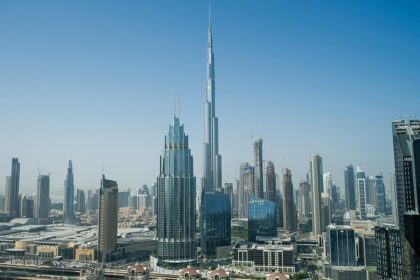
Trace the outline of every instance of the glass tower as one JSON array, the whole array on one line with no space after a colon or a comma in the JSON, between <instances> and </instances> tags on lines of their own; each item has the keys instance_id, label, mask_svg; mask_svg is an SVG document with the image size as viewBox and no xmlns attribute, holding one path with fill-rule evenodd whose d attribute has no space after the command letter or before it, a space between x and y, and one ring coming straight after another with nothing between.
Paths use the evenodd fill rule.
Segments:
<instances>
[{"instance_id":1,"label":"glass tower","mask_svg":"<svg viewBox=\"0 0 420 280\"><path fill-rule=\"evenodd\" d=\"M248 238L250 242L255 242L257 236L277 237L277 208L276 203L266 200L250 195L248 205Z\"/></svg>"},{"instance_id":2,"label":"glass tower","mask_svg":"<svg viewBox=\"0 0 420 280\"><path fill-rule=\"evenodd\" d=\"M331 266L357 266L356 257L355 237L355 233L352 228L348 226L331 225L327 227L327 253L329 262Z\"/></svg>"},{"instance_id":3,"label":"glass tower","mask_svg":"<svg viewBox=\"0 0 420 280\"><path fill-rule=\"evenodd\" d=\"M20 212L18 200L19 188L20 168L20 164L18 160L18 158L12 158L11 176L6 178L6 186L5 207L6 213L10 216L16 217L19 216Z\"/></svg>"},{"instance_id":4,"label":"glass tower","mask_svg":"<svg viewBox=\"0 0 420 280\"><path fill-rule=\"evenodd\" d=\"M229 246L231 243L231 213L230 198L228 194L214 191L215 192L207 192L203 193L203 197L201 203L201 217L200 221L201 245L202 254L207 258L214 257L216 256L216 247Z\"/></svg>"},{"instance_id":5,"label":"glass tower","mask_svg":"<svg viewBox=\"0 0 420 280\"><path fill-rule=\"evenodd\" d=\"M196 179L193 174L193 159L188 144L188 137L184 131L184 126L180 124L179 118L175 117L173 125L170 125L169 132L165 137L165 143L163 152L160 161L160 174L157 180L157 255L159 264L168 265L168 266L180 264L191 263L196 260L196 242L195 238L196 220Z\"/></svg>"}]
</instances>

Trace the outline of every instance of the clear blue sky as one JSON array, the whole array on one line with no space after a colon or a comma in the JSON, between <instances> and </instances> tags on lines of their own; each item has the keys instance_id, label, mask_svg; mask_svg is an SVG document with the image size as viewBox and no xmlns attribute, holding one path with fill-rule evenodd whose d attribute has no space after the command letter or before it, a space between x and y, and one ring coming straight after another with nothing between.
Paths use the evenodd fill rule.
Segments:
<instances>
[{"instance_id":1,"label":"clear blue sky","mask_svg":"<svg viewBox=\"0 0 420 280\"><path fill-rule=\"evenodd\" d=\"M189 133L198 184L202 171L203 119L208 12L208 1L24 1L2 0L0 7L0 193L4 193L5 177L10 173L11 157L19 157L21 164L21 190L31 193L36 190L37 162L42 170L51 172L51 193L62 192L68 158L73 158L76 187L85 189L99 186L102 163L107 176L118 181L120 189L154 183L159 171L159 160L168 126L173 117L173 101L175 93L181 96L181 119ZM312 152L323 156L324 171L331 171L333 178L341 188L344 167L349 163L360 164L371 174L381 171L387 176L393 165L391 121L401 115L420 115L420 1L279 1L215 0L212 7L216 71L216 103L220 126L220 148L223 159L223 181L232 182L237 176L240 162L252 160L252 135L264 137L264 159L274 161L278 174L283 167L291 168L295 188L309 167L308 160Z\"/></svg>"}]
</instances>

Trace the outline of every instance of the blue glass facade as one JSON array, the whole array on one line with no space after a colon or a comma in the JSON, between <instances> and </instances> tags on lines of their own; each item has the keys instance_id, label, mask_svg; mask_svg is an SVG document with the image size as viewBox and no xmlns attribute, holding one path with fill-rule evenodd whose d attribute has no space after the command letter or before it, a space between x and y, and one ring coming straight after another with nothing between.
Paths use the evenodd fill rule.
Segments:
<instances>
[{"instance_id":1,"label":"blue glass facade","mask_svg":"<svg viewBox=\"0 0 420 280\"><path fill-rule=\"evenodd\" d=\"M357 266L356 257L355 232L351 227L347 226L327 226L327 253L329 261L331 266Z\"/></svg>"},{"instance_id":2,"label":"blue glass facade","mask_svg":"<svg viewBox=\"0 0 420 280\"><path fill-rule=\"evenodd\" d=\"M275 203L270 201L266 200L250 195L248 202L248 238L250 242L255 242L257 236L264 236L273 237L277 236L277 208Z\"/></svg>"},{"instance_id":3,"label":"blue glass facade","mask_svg":"<svg viewBox=\"0 0 420 280\"><path fill-rule=\"evenodd\" d=\"M222 246L229 246L231 243L231 212L230 199L229 195L221 192L211 191L213 192L204 192L202 196L201 205L201 218L200 222L201 242L201 246L202 254L207 258L216 257L216 248Z\"/></svg>"},{"instance_id":4,"label":"blue glass facade","mask_svg":"<svg viewBox=\"0 0 420 280\"><path fill-rule=\"evenodd\" d=\"M195 238L196 222L196 209L195 205L196 191L196 179L193 174L193 159L188 144L188 137L184 131L184 127L180 122L179 118L175 118L173 125L170 126L168 135L165 138L165 147L162 154L160 162L160 174L157 180L157 255L159 263L165 265L171 265L191 263L196 260L196 242Z\"/></svg>"}]
</instances>

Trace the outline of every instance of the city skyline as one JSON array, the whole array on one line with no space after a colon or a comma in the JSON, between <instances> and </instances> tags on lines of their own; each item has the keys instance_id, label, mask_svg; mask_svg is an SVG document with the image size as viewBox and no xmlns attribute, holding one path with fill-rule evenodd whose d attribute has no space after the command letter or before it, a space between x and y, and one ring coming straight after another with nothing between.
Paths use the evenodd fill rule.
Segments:
<instances>
[{"instance_id":1,"label":"city skyline","mask_svg":"<svg viewBox=\"0 0 420 280\"><path fill-rule=\"evenodd\" d=\"M0 139L0 146L8 148L0 150L0 193L4 194L5 178L10 175L10 160L16 156L21 164L20 192L32 193L36 191L38 171L37 164L50 174L50 194L63 192L62 183L66 176L66 164L70 158L74 163L74 187L82 189L99 188L97 178L104 172L117 180L121 189L154 183L161 149L159 140L173 111L173 95L181 93L181 117L189 129L192 154L198 162L202 162L204 85L207 36L207 2L165 3L173 8L172 12L161 9L164 4L154 2L128 3L118 8L110 3L101 7L97 21L93 21L74 8L64 11L68 4L44 6L34 3L19 4L5 1L0 4L0 25L9 27L0 30L0 43L4 48L0 55L0 103L7 104L0 113L0 127L10 136ZM322 5L305 10L298 4L268 2L266 7L257 6L251 1L242 1L238 12L233 1L229 3L215 1L212 8L214 44L217 51L217 114L220 119L220 153L223 157L223 182L235 182L241 162L252 161L252 144L260 134L264 141L264 162L273 161L278 171L286 167L293 171L295 188L305 176L309 156L315 152L323 156L323 170L331 172L333 181L343 190L343 171L348 164L361 165L368 175L393 171L391 122L401 115L419 114L415 105L420 103L418 78L413 70L420 59L415 51L420 45L418 12L407 3L394 12L391 2L379 7L365 6L366 10L350 24L344 20L353 17L360 7L358 3L349 4L350 12L339 9L334 16L332 7L320 14L328 17L311 27L306 25L315 22ZM54 15L38 23L32 22L43 13ZM341 28L332 29L329 25L340 17ZM265 109L260 116L251 113L255 106ZM98 6L81 3L77 5L88 10ZM196 164L193 174L201 174L201 164ZM110 130L115 130L114 137L103 140ZM351 35L352 47L347 45L346 35ZM75 40L74 50L64 45ZM384 176L385 188L389 188L389 178ZM159 54L163 56L157 65L153 63ZM292 12L289 16L283 15L285 7ZM367 38L373 34L382 34L381 38ZM327 34L334 35L335 41L328 41ZM316 57L306 53L310 50L317 51ZM273 24L267 24L262 17L267 16ZM74 15L81 23L72 25ZM406 22L400 22L400 15L406 16ZM106 114L108 106L116 110ZM92 41L87 38L94 33L96 37ZM269 77L259 72L271 71ZM317 35L322 35L324 39L317 41ZM47 26L55 21L59 26ZM104 47L96 54L96 47ZM296 60L299 55L305 55L301 60ZM302 34L305 26L310 30ZM307 17L296 16L303 12ZM156 104L160 105L161 111L157 111ZM114 43L118 39L125 44ZM119 71L111 69L114 64Z\"/></svg>"}]
</instances>

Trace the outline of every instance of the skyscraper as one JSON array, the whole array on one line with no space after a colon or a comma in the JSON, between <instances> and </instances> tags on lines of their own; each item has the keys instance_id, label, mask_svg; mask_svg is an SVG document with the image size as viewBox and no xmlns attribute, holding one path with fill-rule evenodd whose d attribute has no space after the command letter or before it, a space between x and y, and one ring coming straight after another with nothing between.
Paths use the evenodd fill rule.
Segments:
<instances>
[{"instance_id":1,"label":"skyscraper","mask_svg":"<svg viewBox=\"0 0 420 280\"><path fill-rule=\"evenodd\" d=\"M80 213L85 213L86 209L86 205L85 192L81 189L77 189L76 200L76 211Z\"/></svg>"},{"instance_id":2,"label":"skyscraper","mask_svg":"<svg viewBox=\"0 0 420 280\"><path fill-rule=\"evenodd\" d=\"M65 223L73 223L74 221L74 215L73 211L74 205L74 182L73 173L72 162L73 161L69 160L66 178L64 182L64 192L63 213L63 218Z\"/></svg>"},{"instance_id":3,"label":"skyscraper","mask_svg":"<svg viewBox=\"0 0 420 280\"><path fill-rule=\"evenodd\" d=\"M112 256L117 244L118 213L118 185L116 181L109 180L105 178L105 175L102 175L99 199L99 207L98 230L98 262L107 262L112 260Z\"/></svg>"},{"instance_id":4,"label":"skyscraper","mask_svg":"<svg viewBox=\"0 0 420 280\"><path fill-rule=\"evenodd\" d=\"M18 203L19 188L20 170L20 164L17 158L12 158L11 176L6 178L6 184L5 211L8 215L16 217L20 216L20 211Z\"/></svg>"},{"instance_id":5,"label":"skyscraper","mask_svg":"<svg viewBox=\"0 0 420 280\"><path fill-rule=\"evenodd\" d=\"M231 208L229 195L221 192L213 191L203 193L203 197L201 201L201 211L200 228L201 238L200 236L202 254L207 258L216 257L216 251L218 247L230 246L231 242Z\"/></svg>"},{"instance_id":6,"label":"skyscraper","mask_svg":"<svg viewBox=\"0 0 420 280\"><path fill-rule=\"evenodd\" d=\"M184 131L184 126L180 124L179 118L175 117L174 122L169 128L169 133L165 137L165 146L160 161L160 174L157 180L157 256L159 264L170 265L190 263L196 261L196 242L195 238L196 220L196 179L193 174L193 159L188 143L188 137Z\"/></svg>"},{"instance_id":7,"label":"skyscraper","mask_svg":"<svg viewBox=\"0 0 420 280\"><path fill-rule=\"evenodd\" d=\"M346 207L346 211L352 210L356 210L356 201L355 188L355 184L354 169L352 165L348 165L350 166L347 166L344 172L345 195Z\"/></svg>"},{"instance_id":8,"label":"skyscraper","mask_svg":"<svg viewBox=\"0 0 420 280\"><path fill-rule=\"evenodd\" d=\"M283 177L282 181L283 187L283 224L284 228L292 232L296 231L297 226L296 215L296 210L293 198L293 190L292 175L289 169L285 168L283 171Z\"/></svg>"},{"instance_id":9,"label":"skyscraper","mask_svg":"<svg viewBox=\"0 0 420 280\"><path fill-rule=\"evenodd\" d=\"M276 177L274 163L268 160L266 174L267 200L274 202L276 202Z\"/></svg>"},{"instance_id":10,"label":"skyscraper","mask_svg":"<svg viewBox=\"0 0 420 280\"><path fill-rule=\"evenodd\" d=\"M39 219L40 220L44 220L48 218L50 205L49 189L50 181L50 176L48 175L41 175L41 173L38 177L37 193L35 218Z\"/></svg>"},{"instance_id":11,"label":"skyscraper","mask_svg":"<svg viewBox=\"0 0 420 280\"><path fill-rule=\"evenodd\" d=\"M258 139L254 144L254 168L255 172L254 179L254 193L256 197L260 198L264 198L263 179L263 162L262 147L262 143L263 143L262 139Z\"/></svg>"},{"instance_id":12,"label":"skyscraper","mask_svg":"<svg viewBox=\"0 0 420 280\"><path fill-rule=\"evenodd\" d=\"M303 218L310 218L311 206L310 187L309 183L305 181L301 181L299 187L299 195L300 193L299 202L299 208L300 216Z\"/></svg>"},{"instance_id":13,"label":"skyscraper","mask_svg":"<svg viewBox=\"0 0 420 280\"><path fill-rule=\"evenodd\" d=\"M403 274L406 279L420 279L420 213L419 215L420 202L420 119L398 119L392 123L393 129L393 142L397 198L398 204L398 216L399 230L401 234L402 254ZM405 275L410 275L410 278Z\"/></svg>"},{"instance_id":14,"label":"skyscraper","mask_svg":"<svg viewBox=\"0 0 420 280\"><path fill-rule=\"evenodd\" d=\"M319 155L315 154L311 156L310 165L311 182L312 188L311 187L312 197L312 232L314 236L316 236L326 230L322 228L321 213L322 206L321 195L322 191L323 193L322 159Z\"/></svg>"},{"instance_id":15,"label":"skyscraper","mask_svg":"<svg viewBox=\"0 0 420 280\"><path fill-rule=\"evenodd\" d=\"M332 177L330 172L327 172L323 174L323 182L324 192L326 192L330 193L333 182L332 181Z\"/></svg>"},{"instance_id":16,"label":"skyscraper","mask_svg":"<svg viewBox=\"0 0 420 280\"><path fill-rule=\"evenodd\" d=\"M213 47L212 25L211 21L210 12L209 15L208 40L207 54L208 53L207 67L206 84L205 113L204 158L204 163L202 183L202 190L208 191L215 190L219 191L222 187L222 166L221 156L218 150L218 119L215 112L215 71Z\"/></svg>"},{"instance_id":17,"label":"skyscraper","mask_svg":"<svg viewBox=\"0 0 420 280\"><path fill-rule=\"evenodd\" d=\"M385 215L386 213L386 203L385 192L385 188L383 180L383 176L382 174L378 174L375 176L376 196L376 211L378 214L379 215Z\"/></svg>"},{"instance_id":18,"label":"skyscraper","mask_svg":"<svg viewBox=\"0 0 420 280\"><path fill-rule=\"evenodd\" d=\"M240 175L239 181L238 200L238 214L239 218L248 218L248 206L249 196L254 194L254 168L246 162L247 163L241 163L240 168L239 177Z\"/></svg>"},{"instance_id":19,"label":"skyscraper","mask_svg":"<svg viewBox=\"0 0 420 280\"><path fill-rule=\"evenodd\" d=\"M366 180L365 173L362 169L361 167L357 166L357 174L356 176L357 180L358 200L358 205L359 217L362 221L367 219L366 208Z\"/></svg>"}]
</instances>

